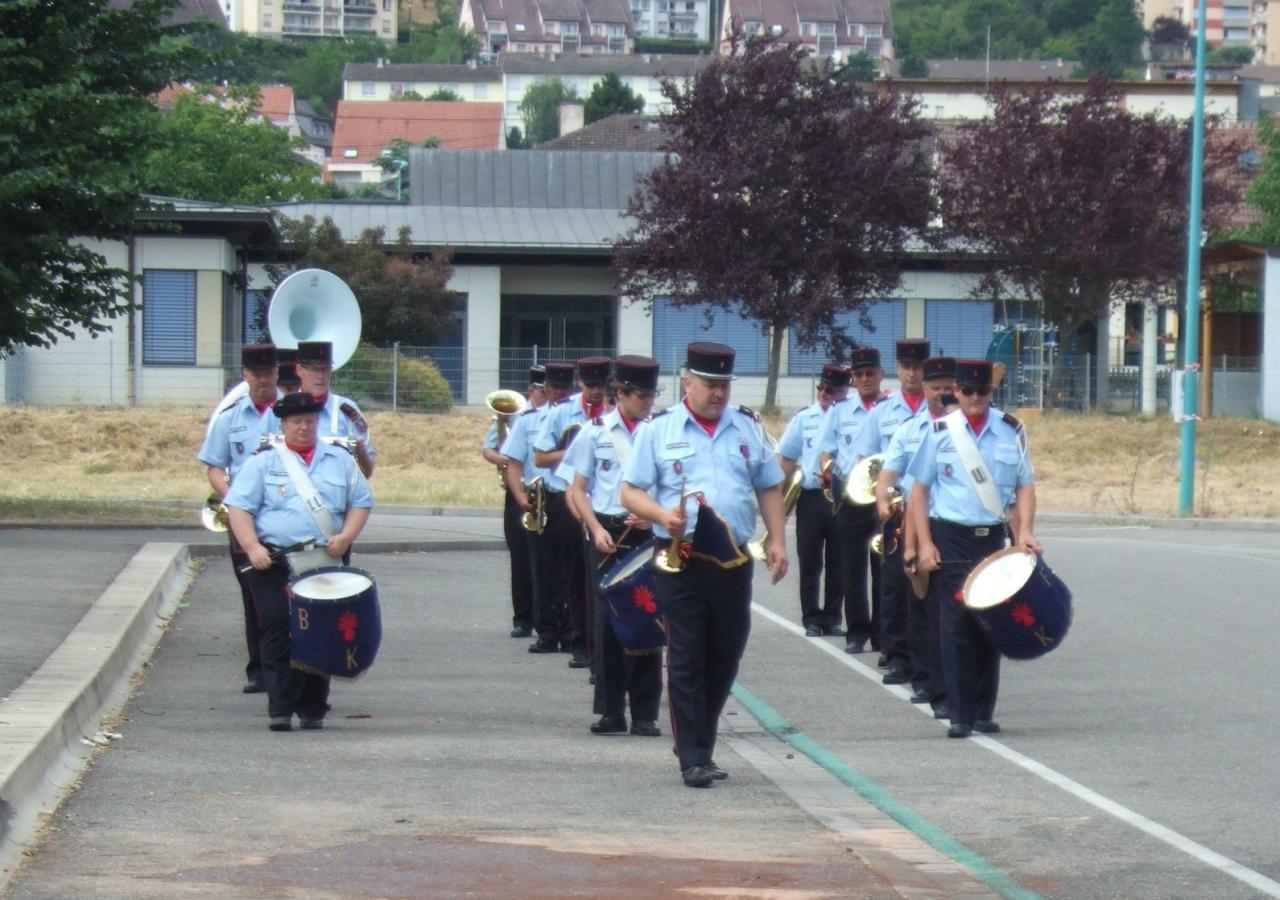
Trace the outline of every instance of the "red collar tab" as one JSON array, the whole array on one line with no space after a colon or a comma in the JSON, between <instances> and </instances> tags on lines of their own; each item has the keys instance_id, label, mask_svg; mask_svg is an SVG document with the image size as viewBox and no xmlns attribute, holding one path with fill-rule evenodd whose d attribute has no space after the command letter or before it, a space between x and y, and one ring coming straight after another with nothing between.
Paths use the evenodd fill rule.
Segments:
<instances>
[{"instance_id":1,"label":"red collar tab","mask_svg":"<svg viewBox=\"0 0 1280 900\"><path fill-rule=\"evenodd\" d=\"M969 424L975 435L980 434L986 423L988 418L988 413L984 412L980 417L974 417L966 415Z\"/></svg>"},{"instance_id":2,"label":"red collar tab","mask_svg":"<svg viewBox=\"0 0 1280 900\"><path fill-rule=\"evenodd\" d=\"M695 412L690 407L686 398L683 402L691 418L710 436L714 436L715 431L719 420L706 419Z\"/></svg>"},{"instance_id":3,"label":"red collar tab","mask_svg":"<svg viewBox=\"0 0 1280 900\"><path fill-rule=\"evenodd\" d=\"M626 428L629 433L633 433L639 421L630 419L624 414L619 412L619 418Z\"/></svg>"},{"instance_id":4,"label":"red collar tab","mask_svg":"<svg viewBox=\"0 0 1280 900\"><path fill-rule=\"evenodd\" d=\"M329 392L327 392L323 395L316 398L313 394L313 399L320 404L327 405L329 398Z\"/></svg>"},{"instance_id":5,"label":"red collar tab","mask_svg":"<svg viewBox=\"0 0 1280 900\"><path fill-rule=\"evenodd\" d=\"M290 450L296 453L301 457L305 464L310 465L315 453L316 445L306 449L290 444L286 441L286 447Z\"/></svg>"},{"instance_id":6,"label":"red collar tab","mask_svg":"<svg viewBox=\"0 0 1280 900\"><path fill-rule=\"evenodd\" d=\"M902 396L905 403L907 404L914 414L919 411L920 406L924 399L924 393L912 395L908 395L904 393Z\"/></svg>"},{"instance_id":7,"label":"red collar tab","mask_svg":"<svg viewBox=\"0 0 1280 900\"><path fill-rule=\"evenodd\" d=\"M593 420L601 416L605 405L604 401L596 405L589 405L586 394L584 392L581 396L580 401L584 414L588 420Z\"/></svg>"},{"instance_id":8,"label":"red collar tab","mask_svg":"<svg viewBox=\"0 0 1280 900\"><path fill-rule=\"evenodd\" d=\"M261 404L254 402L253 404L257 410L260 416L265 415L268 410L272 407L273 403L269 401Z\"/></svg>"}]
</instances>

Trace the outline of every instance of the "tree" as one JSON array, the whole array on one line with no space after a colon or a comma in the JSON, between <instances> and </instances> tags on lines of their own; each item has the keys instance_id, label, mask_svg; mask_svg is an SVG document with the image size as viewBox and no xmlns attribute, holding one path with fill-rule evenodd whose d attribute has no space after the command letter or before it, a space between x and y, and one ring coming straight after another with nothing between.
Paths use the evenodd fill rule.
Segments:
<instances>
[{"instance_id":1,"label":"tree","mask_svg":"<svg viewBox=\"0 0 1280 900\"><path fill-rule=\"evenodd\" d=\"M73 239L124 240L131 232L140 199L137 158L153 144L158 113L148 96L184 73L186 49L168 37L161 24L175 4L170 0L138 0L128 9L111 8L107 0L67 0L57 3L0 3L0 198L0 356L22 345L48 346L82 328L95 335L109 327L106 320L126 310L129 273L109 266L102 255Z\"/></svg>"},{"instance_id":2,"label":"tree","mask_svg":"<svg viewBox=\"0 0 1280 900\"><path fill-rule=\"evenodd\" d=\"M1124 109L1117 89L1107 80L1095 77L1081 96L1065 99L1044 88L1016 95L1000 88L991 94L992 118L967 124L941 147L943 161L940 191L944 223L951 234L990 256L992 268L974 292L987 297L1008 294L1041 304L1044 320L1058 324L1065 335L1106 313L1113 302L1141 299L1151 286L1167 284L1180 277L1185 259L1190 142L1187 125L1151 114L1136 115ZM1220 224L1233 198L1225 180L1235 153L1231 139L1206 141L1205 224L1211 230Z\"/></svg>"},{"instance_id":3,"label":"tree","mask_svg":"<svg viewBox=\"0 0 1280 900\"><path fill-rule=\"evenodd\" d=\"M926 60L920 56L912 55L900 57L900 76L904 78L928 78L929 70Z\"/></svg>"},{"instance_id":4,"label":"tree","mask_svg":"<svg viewBox=\"0 0 1280 900\"><path fill-rule=\"evenodd\" d=\"M1184 49L1191 37L1188 27L1178 19L1163 16L1155 19L1150 32L1151 44L1159 46L1176 46Z\"/></svg>"},{"instance_id":5,"label":"tree","mask_svg":"<svg viewBox=\"0 0 1280 900\"><path fill-rule=\"evenodd\" d=\"M264 120L254 121L259 92L253 88L231 88L225 104L210 102L193 94L180 95L171 110L161 118L158 145L143 157L142 176L144 189L153 194L226 203L257 204L321 198L320 167L295 154L307 144Z\"/></svg>"},{"instance_id":6,"label":"tree","mask_svg":"<svg viewBox=\"0 0 1280 900\"><path fill-rule=\"evenodd\" d=\"M434 345L454 335L458 326L453 312L459 295L445 288L453 272L450 252L439 252L424 260L415 258L408 228L402 228L395 243L388 247L384 228L367 229L353 241L345 241L340 231L329 217L319 224L309 215L301 220L281 219L280 227L283 243L291 250L293 259L290 266L273 265L266 268L276 286L295 268L321 268L332 272L344 280L359 299L362 317L362 339L366 342L387 344L397 341L413 345Z\"/></svg>"},{"instance_id":7,"label":"tree","mask_svg":"<svg viewBox=\"0 0 1280 900\"><path fill-rule=\"evenodd\" d=\"M644 112L645 101L624 84L616 73L609 72L594 86L585 103L584 117L587 124L614 114L628 114Z\"/></svg>"},{"instance_id":8,"label":"tree","mask_svg":"<svg viewBox=\"0 0 1280 900\"><path fill-rule=\"evenodd\" d=\"M1251 47L1235 46L1233 47L1218 47L1208 51L1206 55L1206 62L1215 65L1247 65L1253 61L1253 51Z\"/></svg>"},{"instance_id":9,"label":"tree","mask_svg":"<svg viewBox=\"0 0 1280 900\"><path fill-rule=\"evenodd\" d=\"M508 150L514 150L529 149L529 144L525 139L519 127L514 126L507 132L506 145Z\"/></svg>"},{"instance_id":10,"label":"tree","mask_svg":"<svg viewBox=\"0 0 1280 900\"><path fill-rule=\"evenodd\" d=\"M1081 57L1085 74L1092 76L1100 75L1112 79L1121 78L1125 67L1141 61L1141 48L1145 35L1141 22L1135 13L1132 0L1105 0L1081 41Z\"/></svg>"},{"instance_id":11,"label":"tree","mask_svg":"<svg viewBox=\"0 0 1280 900\"><path fill-rule=\"evenodd\" d=\"M663 116L663 128L671 134L669 161L648 175L627 208L636 225L612 249L621 294L636 298L669 297L677 307L706 303L756 320L772 336L765 406L774 406L781 351L790 327L804 347L828 342L839 355L849 342L835 320L842 311L865 311L869 298L889 295L899 286L899 256L908 240L925 230L933 207L925 142L926 128L916 115L915 100L889 91L867 92L839 76L827 61L810 61L803 50L770 37L745 38L737 28L730 37L735 53L711 60L686 91L669 81L662 88L673 109Z\"/></svg>"},{"instance_id":12,"label":"tree","mask_svg":"<svg viewBox=\"0 0 1280 900\"><path fill-rule=\"evenodd\" d=\"M870 57L864 50L847 58L844 65L837 70L840 76L851 83L868 83L874 81L878 74L877 62Z\"/></svg>"},{"instance_id":13,"label":"tree","mask_svg":"<svg viewBox=\"0 0 1280 900\"><path fill-rule=\"evenodd\" d=\"M524 120L526 140L531 145L536 145L555 138L559 136L559 108L562 103L578 99L575 88L567 85L557 76L538 80L527 89L519 105L519 110Z\"/></svg>"},{"instance_id":14,"label":"tree","mask_svg":"<svg viewBox=\"0 0 1280 900\"><path fill-rule=\"evenodd\" d=\"M306 100L320 115L329 115L342 95L343 72L347 64L354 62L372 62L387 54L386 45L376 37L364 36L339 40L325 39L307 44L305 55L289 63L285 70L283 80L293 86L295 95Z\"/></svg>"},{"instance_id":15,"label":"tree","mask_svg":"<svg viewBox=\"0 0 1280 900\"><path fill-rule=\"evenodd\" d=\"M1246 229L1242 236L1248 239L1280 244L1280 131L1270 116L1260 116L1258 122L1258 146L1261 152L1260 171L1248 186L1245 195L1248 201L1258 207L1263 217L1263 221Z\"/></svg>"},{"instance_id":16,"label":"tree","mask_svg":"<svg viewBox=\"0 0 1280 900\"><path fill-rule=\"evenodd\" d=\"M446 88L439 88L425 98L428 101L437 101L452 102L461 101L462 98L456 93Z\"/></svg>"},{"instance_id":17,"label":"tree","mask_svg":"<svg viewBox=\"0 0 1280 900\"><path fill-rule=\"evenodd\" d=\"M396 200L401 201L403 192L403 185L407 182L410 163L409 151L413 146L408 140L397 138L392 140L388 149L383 151L375 161L387 176L396 178ZM436 137L430 137L420 143L419 148L434 149L439 147L441 141Z\"/></svg>"},{"instance_id":18,"label":"tree","mask_svg":"<svg viewBox=\"0 0 1280 900\"><path fill-rule=\"evenodd\" d=\"M457 18L456 14L446 20L444 17L432 25L416 27L411 30L407 41L397 44L389 50L390 62L402 64L420 64L443 63L460 64L476 57L481 49L479 39L474 32L464 31L456 24Z\"/></svg>"}]
</instances>

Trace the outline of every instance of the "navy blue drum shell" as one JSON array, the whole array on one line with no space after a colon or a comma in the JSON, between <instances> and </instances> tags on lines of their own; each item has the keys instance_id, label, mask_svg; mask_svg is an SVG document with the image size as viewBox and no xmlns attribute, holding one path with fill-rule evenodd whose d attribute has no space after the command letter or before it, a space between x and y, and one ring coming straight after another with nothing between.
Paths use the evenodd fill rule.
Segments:
<instances>
[{"instance_id":1,"label":"navy blue drum shell","mask_svg":"<svg viewBox=\"0 0 1280 900\"><path fill-rule=\"evenodd\" d=\"M367 670L373 663L380 645L382 628L376 585L369 572L354 567L328 566L302 572L291 585L290 612L291 664L296 668L316 674L354 679Z\"/></svg>"},{"instance_id":2,"label":"navy blue drum shell","mask_svg":"<svg viewBox=\"0 0 1280 900\"><path fill-rule=\"evenodd\" d=\"M1007 548L989 556L974 569L964 584L963 595L966 607L983 628L992 644L1001 655L1017 661L1037 658L1057 648L1067 635L1072 622L1072 594L1041 557L1016 548Z\"/></svg>"},{"instance_id":3,"label":"navy blue drum shell","mask_svg":"<svg viewBox=\"0 0 1280 900\"><path fill-rule=\"evenodd\" d=\"M652 559L655 551L655 542L649 542L633 550L611 568L599 585L609 611L610 623L619 642L625 650L633 652L652 652L667 646L667 626L658 604Z\"/></svg>"}]
</instances>

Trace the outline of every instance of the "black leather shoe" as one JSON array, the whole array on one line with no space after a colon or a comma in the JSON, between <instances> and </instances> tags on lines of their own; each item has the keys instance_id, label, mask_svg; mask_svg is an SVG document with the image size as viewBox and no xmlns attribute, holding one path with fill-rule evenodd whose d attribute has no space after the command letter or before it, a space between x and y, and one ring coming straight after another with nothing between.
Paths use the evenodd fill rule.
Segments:
<instances>
[{"instance_id":1,"label":"black leather shoe","mask_svg":"<svg viewBox=\"0 0 1280 900\"><path fill-rule=\"evenodd\" d=\"M729 773L721 768L713 761L703 765L714 780L725 780L729 778Z\"/></svg>"},{"instance_id":2,"label":"black leather shoe","mask_svg":"<svg viewBox=\"0 0 1280 900\"><path fill-rule=\"evenodd\" d=\"M1000 724L992 720L978 720L973 724L973 729L981 733L988 734L996 734L1001 732Z\"/></svg>"},{"instance_id":3,"label":"black leather shoe","mask_svg":"<svg viewBox=\"0 0 1280 900\"><path fill-rule=\"evenodd\" d=\"M696 765L682 769L682 778L685 785L691 787L704 788L712 786L714 778L713 774L704 766Z\"/></svg>"},{"instance_id":4,"label":"black leather shoe","mask_svg":"<svg viewBox=\"0 0 1280 900\"><path fill-rule=\"evenodd\" d=\"M591 733L596 734L621 734L627 732L627 724L624 717L607 716L603 716L595 722L591 724L590 729Z\"/></svg>"},{"instance_id":5,"label":"black leather shoe","mask_svg":"<svg viewBox=\"0 0 1280 900\"><path fill-rule=\"evenodd\" d=\"M972 726L961 723L954 723L949 726L947 736L950 738L967 738L971 736L973 730Z\"/></svg>"},{"instance_id":6,"label":"black leather shoe","mask_svg":"<svg viewBox=\"0 0 1280 900\"><path fill-rule=\"evenodd\" d=\"M659 737L663 734L660 729L654 721L650 720L633 720L630 730L631 735L650 737Z\"/></svg>"},{"instance_id":7,"label":"black leather shoe","mask_svg":"<svg viewBox=\"0 0 1280 900\"><path fill-rule=\"evenodd\" d=\"M888 667L889 660L886 655L881 654L877 659L877 667L884 668ZM877 648L873 647L873 651Z\"/></svg>"},{"instance_id":8,"label":"black leather shoe","mask_svg":"<svg viewBox=\"0 0 1280 900\"><path fill-rule=\"evenodd\" d=\"M528 652L538 654L549 654L558 652L559 648L558 642L549 640L545 640L540 638L528 647Z\"/></svg>"},{"instance_id":9,"label":"black leather shoe","mask_svg":"<svg viewBox=\"0 0 1280 900\"><path fill-rule=\"evenodd\" d=\"M270 730L276 732L288 732L292 730L292 714L285 716L274 716L270 717L269 726Z\"/></svg>"},{"instance_id":10,"label":"black leather shoe","mask_svg":"<svg viewBox=\"0 0 1280 900\"><path fill-rule=\"evenodd\" d=\"M822 636L823 632L822 627L814 623L809 625L805 626L805 637L813 637Z\"/></svg>"},{"instance_id":11,"label":"black leather shoe","mask_svg":"<svg viewBox=\"0 0 1280 900\"><path fill-rule=\"evenodd\" d=\"M846 636L847 632L844 628L838 625L832 626L823 626L822 633L829 636Z\"/></svg>"},{"instance_id":12,"label":"black leather shoe","mask_svg":"<svg viewBox=\"0 0 1280 900\"><path fill-rule=\"evenodd\" d=\"M586 668L588 664L587 660L584 655L578 652L575 652L567 664L569 668L577 669Z\"/></svg>"},{"instance_id":13,"label":"black leather shoe","mask_svg":"<svg viewBox=\"0 0 1280 900\"><path fill-rule=\"evenodd\" d=\"M253 679L249 679L242 689L242 693L249 694L256 694L265 692L265 686L260 677Z\"/></svg>"},{"instance_id":14,"label":"black leather shoe","mask_svg":"<svg viewBox=\"0 0 1280 900\"><path fill-rule=\"evenodd\" d=\"M925 688L916 688L910 698L910 702L914 704L920 704L929 703L931 700L930 692Z\"/></svg>"},{"instance_id":15,"label":"black leather shoe","mask_svg":"<svg viewBox=\"0 0 1280 900\"><path fill-rule=\"evenodd\" d=\"M908 673L900 667L895 667L890 668L882 678L882 683L886 685L896 685L908 683L910 679Z\"/></svg>"},{"instance_id":16,"label":"black leather shoe","mask_svg":"<svg viewBox=\"0 0 1280 900\"><path fill-rule=\"evenodd\" d=\"M949 706L945 703L941 703L934 706L933 715L935 719L950 719Z\"/></svg>"},{"instance_id":17,"label":"black leather shoe","mask_svg":"<svg viewBox=\"0 0 1280 900\"><path fill-rule=\"evenodd\" d=\"M859 654L863 653L865 649L866 641L858 639L852 639L847 641L845 649L845 652L851 654Z\"/></svg>"},{"instance_id":18,"label":"black leather shoe","mask_svg":"<svg viewBox=\"0 0 1280 900\"><path fill-rule=\"evenodd\" d=\"M306 730L319 730L323 729L323 718L311 717L300 717L300 728Z\"/></svg>"},{"instance_id":19,"label":"black leather shoe","mask_svg":"<svg viewBox=\"0 0 1280 900\"><path fill-rule=\"evenodd\" d=\"M510 634L510 638L529 638L532 634L532 629L528 626L516 626L511 629Z\"/></svg>"},{"instance_id":20,"label":"black leather shoe","mask_svg":"<svg viewBox=\"0 0 1280 900\"><path fill-rule=\"evenodd\" d=\"M568 641L561 641L559 648L562 653L572 654L577 653Z\"/></svg>"}]
</instances>

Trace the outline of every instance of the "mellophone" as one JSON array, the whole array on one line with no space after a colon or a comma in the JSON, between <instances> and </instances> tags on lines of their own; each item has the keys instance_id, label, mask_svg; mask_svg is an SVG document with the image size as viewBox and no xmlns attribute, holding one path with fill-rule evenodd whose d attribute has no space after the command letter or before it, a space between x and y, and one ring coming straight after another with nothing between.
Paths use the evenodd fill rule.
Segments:
<instances>
[{"instance_id":1,"label":"mellophone","mask_svg":"<svg viewBox=\"0 0 1280 900\"><path fill-rule=\"evenodd\" d=\"M348 678L354 678L367 671L374 661L381 641L382 627L376 584L371 574L361 568L333 565L309 569L295 574L288 589L290 614L291 664L294 668L320 675Z\"/></svg>"},{"instance_id":2,"label":"mellophone","mask_svg":"<svg viewBox=\"0 0 1280 900\"><path fill-rule=\"evenodd\" d=\"M1072 594L1040 556L1016 547L1010 547L987 556L968 576L962 588L963 603L984 629L996 650L1008 658L1022 660L1038 658L1059 646L1069 630L1072 620Z\"/></svg>"}]
</instances>

